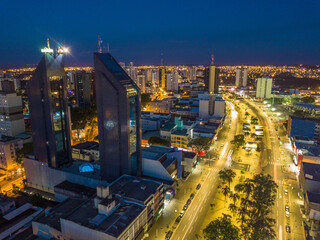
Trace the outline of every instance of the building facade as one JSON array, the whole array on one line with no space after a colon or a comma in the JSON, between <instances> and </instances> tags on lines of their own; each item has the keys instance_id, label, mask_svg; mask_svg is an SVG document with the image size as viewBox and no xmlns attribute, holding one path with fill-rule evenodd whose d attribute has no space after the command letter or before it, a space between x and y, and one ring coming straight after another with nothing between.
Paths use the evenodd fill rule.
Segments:
<instances>
[{"instance_id":1,"label":"building facade","mask_svg":"<svg viewBox=\"0 0 320 240\"><path fill-rule=\"evenodd\" d=\"M1 91L0 94L0 134L3 135L10 136L12 137L22 133L25 132L25 126L22 105L22 100L21 96L14 92L9 92Z\"/></svg>"},{"instance_id":2,"label":"building facade","mask_svg":"<svg viewBox=\"0 0 320 240\"><path fill-rule=\"evenodd\" d=\"M240 87L245 87L247 86L248 74L248 69L242 68L238 69L236 69L236 75L235 86Z\"/></svg>"},{"instance_id":3,"label":"building facade","mask_svg":"<svg viewBox=\"0 0 320 240\"><path fill-rule=\"evenodd\" d=\"M64 67L64 55L62 54L45 53L28 83L27 90L29 101L29 107L31 124L34 147L34 153L37 160L46 163L51 167L59 167L64 164L71 162L70 131L70 125L69 110L67 104L66 77Z\"/></svg>"},{"instance_id":4,"label":"building facade","mask_svg":"<svg viewBox=\"0 0 320 240\"><path fill-rule=\"evenodd\" d=\"M99 144L100 154L101 176L103 180L112 181L124 174L140 176L142 171L141 152L141 103L140 90L134 82L126 73L116 61L109 53L94 53L94 60L96 84L97 97L96 101L97 105L98 127L99 131Z\"/></svg>"},{"instance_id":5,"label":"building facade","mask_svg":"<svg viewBox=\"0 0 320 240\"><path fill-rule=\"evenodd\" d=\"M258 78L257 82L256 93L256 98L271 98L272 96L272 83L273 79L271 78L265 77L261 77L263 78Z\"/></svg>"},{"instance_id":6,"label":"building facade","mask_svg":"<svg viewBox=\"0 0 320 240\"><path fill-rule=\"evenodd\" d=\"M211 94L217 94L219 91L219 68L215 66L211 65L205 69L204 74L205 90L209 92Z\"/></svg>"}]
</instances>

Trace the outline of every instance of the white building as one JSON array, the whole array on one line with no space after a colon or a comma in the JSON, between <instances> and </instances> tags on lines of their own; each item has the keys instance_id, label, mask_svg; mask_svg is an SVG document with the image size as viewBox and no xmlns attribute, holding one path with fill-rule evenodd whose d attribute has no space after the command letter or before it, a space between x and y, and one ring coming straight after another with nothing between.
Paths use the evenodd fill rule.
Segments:
<instances>
[{"instance_id":1,"label":"white building","mask_svg":"<svg viewBox=\"0 0 320 240\"><path fill-rule=\"evenodd\" d=\"M246 87L247 85L248 74L248 70L243 68L239 69L236 69L236 78L235 85L238 87Z\"/></svg>"},{"instance_id":2,"label":"white building","mask_svg":"<svg viewBox=\"0 0 320 240\"><path fill-rule=\"evenodd\" d=\"M166 75L166 81L167 79L166 86L167 91L172 91L177 92L178 90L179 76L177 71L171 71L173 72L168 72Z\"/></svg>"},{"instance_id":3,"label":"white building","mask_svg":"<svg viewBox=\"0 0 320 240\"><path fill-rule=\"evenodd\" d=\"M0 92L0 134L8 136L15 136L21 133L25 132L25 126L23 113L22 106L22 100L21 96L17 95L16 93Z\"/></svg>"},{"instance_id":4,"label":"white building","mask_svg":"<svg viewBox=\"0 0 320 240\"><path fill-rule=\"evenodd\" d=\"M15 167L16 165L15 158L16 160L16 149L21 149L23 145L23 141L17 138L5 136L1 136L3 137L0 140L0 167L6 169L10 169Z\"/></svg>"},{"instance_id":5,"label":"white building","mask_svg":"<svg viewBox=\"0 0 320 240\"><path fill-rule=\"evenodd\" d=\"M272 83L273 79L271 78L265 77L261 77L263 78L258 78L257 83L256 94L256 98L271 98L272 96L271 91L272 93Z\"/></svg>"},{"instance_id":6,"label":"white building","mask_svg":"<svg viewBox=\"0 0 320 240\"><path fill-rule=\"evenodd\" d=\"M212 94L199 94L198 99L199 97L199 118L202 119L208 119L212 117L224 117L226 108L226 104L224 100Z\"/></svg>"}]
</instances>

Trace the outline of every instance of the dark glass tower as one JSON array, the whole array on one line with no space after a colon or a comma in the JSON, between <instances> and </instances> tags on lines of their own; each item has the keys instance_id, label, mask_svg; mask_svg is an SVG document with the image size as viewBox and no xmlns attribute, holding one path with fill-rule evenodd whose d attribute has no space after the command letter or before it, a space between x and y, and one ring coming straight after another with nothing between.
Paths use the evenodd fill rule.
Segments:
<instances>
[{"instance_id":1,"label":"dark glass tower","mask_svg":"<svg viewBox=\"0 0 320 240\"><path fill-rule=\"evenodd\" d=\"M140 90L133 81L116 61L109 53L94 53L94 60L96 87L96 98L98 122L101 173L102 179L110 182L124 174L128 174L137 176L141 176L142 171L141 148L141 102Z\"/></svg>"},{"instance_id":2,"label":"dark glass tower","mask_svg":"<svg viewBox=\"0 0 320 240\"><path fill-rule=\"evenodd\" d=\"M29 102L29 108L34 147L34 153L37 160L48 163L50 167L59 167L62 165L71 161L70 132L70 125L69 114L67 105L66 82L66 78L64 68L64 55L62 54L45 53L37 67L32 77L28 83L27 90Z\"/></svg>"}]
</instances>

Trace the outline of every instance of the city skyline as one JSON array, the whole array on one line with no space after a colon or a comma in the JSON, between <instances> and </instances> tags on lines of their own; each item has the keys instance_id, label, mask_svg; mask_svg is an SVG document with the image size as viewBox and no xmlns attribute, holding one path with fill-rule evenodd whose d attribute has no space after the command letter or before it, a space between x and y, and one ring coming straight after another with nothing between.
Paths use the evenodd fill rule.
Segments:
<instances>
[{"instance_id":1,"label":"city skyline","mask_svg":"<svg viewBox=\"0 0 320 240\"><path fill-rule=\"evenodd\" d=\"M245 4L232 1L228 3L212 2L206 1L197 5L189 1L183 4L175 2L147 3L136 3L127 1L119 3L103 3L85 4L81 1L76 6L73 1L68 3L57 1L43 4L4 1L4 10L0 18L5 27L2 32L5 37L0 39L0 51L2 55L0 66L35 64L41 55L40 51L48 36L53 44L56 40L71 47L71 57L68 58L67 65L93 65L91 53L98 50L97 41L99 33L105 47L110 44L110 52L121 61L127 63L131 61L138 65L160 65L162 53L165 65L190 64L201 64L206 65L210 63L210 54L214 51L216 65L222 65L279 64L318 64L319 49L317 43L320 38L320 21L317 15L320 3L316 1L301 2L297 1L286 1L265 3L258 3L251 1ZM60 5L60 9L51 14L51 10ZM29 11L23 11L27 6Z\"/></svg>"}]
</instances>

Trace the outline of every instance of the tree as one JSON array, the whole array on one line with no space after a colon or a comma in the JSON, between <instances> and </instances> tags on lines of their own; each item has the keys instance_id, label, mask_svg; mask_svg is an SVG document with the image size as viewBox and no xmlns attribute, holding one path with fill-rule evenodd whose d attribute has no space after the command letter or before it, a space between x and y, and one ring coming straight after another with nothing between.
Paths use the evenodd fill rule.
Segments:
<instances>
[{"instance_id":1,"label":"tree","mask_svg":"<svg viewBox=\"0 0 320 240\"><path fill-rule=\"evenodd\" d=\"M219 177L223 182L227 182L230 189L230 185L234 178L235 178L236 174L232 169L223 169L225 170L220 170L219 173Z\"/></svg>"},{"instance_id":2,"label":"tree","mask_svg":"<svg viewBox=\"0 0 320 240\"><path fill-rule=\"evenodd\" d=\"M148 142L151 146L152 144L157 145L169 147L171 146L171 143L169 141L156 136L151 136L148 141Z\"/></svg>"},{"instance_id":3,"label":"tree","mask_svg":"<svg viewBox=\"0 0 320 240\"><path fill-rule=\"evenodd\" d=\"M234 138L231 142L231 144L234 144L237 149L238 149L243 146L244 146L246 142L245 143L245 138L243 134L238 135L234 136Z\"/></svg>"},{"instance_id":4,"label":"tree","mask_svg":"<svg viewBox=\"0 0 320 240\"><path fill-rule=\"evenodd\" d=\"M237 212L238 208L236 204L232 203L228 205L230 206L228 207L231 212L233 215Z\"/></svg>"},{"instance_id":5,"label":"tree","mask_svg":"<svg viewBox=\"0 0 320 240\"><path fill-rule=\"evenodd\" d=\"M230 196L233 201L233 202L235 205L240 198L240 195L238 193L234 193Z\"/></svg>"},{"instance_id":6,"label":"tree","mask_svg":"<svg viewBox=\"0 0 320 240\"><path fill-rule=\"evenodd\" d=\"M258 119L255 117L251 116L251 124L256 125L258 124Z\"/></svg>"},{"instance_id":7,"label":"tree","mask_svg":"<svg viewBox=\"0 0 320 240\"><path fill-rule=\"evenodd\" d=\"M17 149L16 152L16 156L15 160L18 165L21 165L23 162L23 158L26 154L34 152L33 151L33 144L31 141L30 143L26 143L24 144L22 149Z\"/></svg>"},{"instance_id":8,"label":"tree","mask_svg":"<svg viewBox=\"0 0 320 240\"><path fill-rule=\"evenodd\" d=\"M307 96L300 99L301 102L312 104L315 103L315 98L311 96Z\"/></svg>"},{"instance_id":9,"label":"tree","mask_svg":"<svg viewBox=\"0 0 320 240\"><path fill-rule=\"evenodd\" d=\"M237 219L240 224L241 233L244 239L253 240L258 239L265 240L274 239L276 235L274 229L275 220L269 217L272 210L272 207L274 204L276 196L277 186L270 175L257 174L251 179L247 179L242 183L235 185L235 191L239 193L240 197L240 201L239 206L237 211L238 215Z\"/></svg>"},{"instance_id":10,"label":"tree","mask_svg":"<svg viewBox=\"0 0 320 240\"><path fill-rule=\"evenodd\" d=\"M260 152L261 151L260 144L258 144L256 150L258 152Z\"/></svg>"},{"instance_id":11,"label":"tree","mask_svg":"<svg viewBox=\"0 0 320 240\"><path fill-rule=\"evenodd\" d=\"M141 104L142 108L146 107L151 101L151 99L150 94L146 93L142 93L141 96Z\"/></svg>"},{"instance_id":12,"label":"tree","mask_svg":"<svg viewBox=\"0 0 320 240\"><path fill-rule=\"evenodd\" d=\"M205 239L210 240L229 240L231 239L236 240L240 240L239 233L239 228L233 224L232 224L230 215L223 214L223 216L216 219L210 222L203 231L204 237Z\"/></svg>"},{"instance_id":13,"label":"tree","mask_svg":"<svg viewBox=\"0 0 320 240\"><path fill-rule=\"evenodd\" d=\"M40 194L36 193L32 195L31 194L30 200L32 204L33 205L41 207L44 207L45 205L45 201L46 201Z\"/></svg>"},{"instance_id":14,"label":"tree","mask_svg":"<svg viewBox=\"0 0 320 240\"><path fill-rule=\"evenodd\" d=\"M211 143L210 138L206 137L198 137L193 139L189 142L189 146L190 146L195 149L196 149L196 150L199 154L201 151L205 151L209 150Z\"/></svg>"},{"instance_id":15,"label":"tree","mask_svg":"<svg viewBox=\"0 0 320 240\"><path fill-rule=\"evenodd\" d=\"M225 197L225 201L227 196L230 192L230 188L228 186L224 186L222 189L222 193Z\"/></svg>"}]
</instances>

